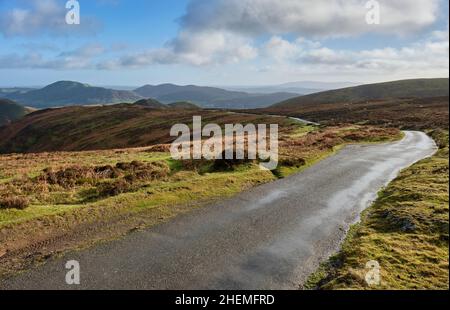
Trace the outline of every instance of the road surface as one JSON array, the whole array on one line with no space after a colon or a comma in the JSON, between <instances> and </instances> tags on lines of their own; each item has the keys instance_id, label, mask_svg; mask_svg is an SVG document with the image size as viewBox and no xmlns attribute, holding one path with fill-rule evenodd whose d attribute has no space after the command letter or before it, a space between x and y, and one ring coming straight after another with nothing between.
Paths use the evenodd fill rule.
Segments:
<instances>
[{"instance_id":1,"label":"road surface","mask_svg":"<svg viewBox=\"0 0 450 310\"><path fill-rule=\"evenodd\" d=\"M79 252L73 252L14 278L0 282L0 288L7 289L297 289L321 262L338 249L348 227L357 220L360 212L374 200L378 191L396 176L400 170L434 153L436 149L434 142L422 132L405 132L405 139L395 143L372 145L354 145L346 147L337 154L300 173L279 181L258 187L229 199L176 218L168 223L140 232L133 233L121 240L107 243ZM81 284L77 286L68 286L65 281L66 272L65 265L68 260L79 260L81 271Z\"/></svg>"}]
</instances>

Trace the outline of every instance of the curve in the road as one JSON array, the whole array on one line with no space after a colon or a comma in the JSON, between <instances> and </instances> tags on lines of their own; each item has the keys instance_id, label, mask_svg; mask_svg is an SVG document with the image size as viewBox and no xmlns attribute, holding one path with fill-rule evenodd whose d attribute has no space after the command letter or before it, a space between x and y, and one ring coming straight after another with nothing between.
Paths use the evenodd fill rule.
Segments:
<instances>
[{"instance_id":1,"label":"curve in the road","mask_svg":"<svg viewBox=\"0 0 450 310\"><path fill-rule=\"evenodd\" d=\"M84 251L71 253L17 277L0 282L0 288L13 289L234 289L296 289L321 262L337 250L349 226L357 220L360 212L374 200L378 191L395 177L400 170L434 153L436 149L435 142L422 132L405 132L405 138L399 142L384 144L347 146L337 154L300 173L284 179L252 189L235 197L176 218L170 222L128 236L122 240L111 242ZM81 268L81 285L72 288L65 283L65 263L69 260L79 260Z\"/></svg>"}]
</instances>

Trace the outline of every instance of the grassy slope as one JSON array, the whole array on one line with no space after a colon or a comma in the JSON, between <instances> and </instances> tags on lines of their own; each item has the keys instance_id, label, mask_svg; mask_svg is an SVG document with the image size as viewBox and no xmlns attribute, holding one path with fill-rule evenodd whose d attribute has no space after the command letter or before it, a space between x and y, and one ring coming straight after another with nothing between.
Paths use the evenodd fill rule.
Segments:
<instances>
[{"instance_id":1,"label":"grassy slope","mask_svg":"<svg viewBox=\"0 0 450 310\"><path fill-rule=\"evenodd\" d=\"M27 152L66 151L103 150L118 148L125 148L146 146L154 144L169 143L175 139L170 136L170 128L176 123L191 124L193 115L202 115L203 126L209 123L225 124L244 123L277 123L286 125L290 122L284 117L278 118L254 115L238 115L231 113L218 111L192 110L175 109L171 110L157 110L135 105L122 104L118 105L99 107L70 107L57 109L37 111L14 123L0 131L0 153Z\"/></svg>"},{"instance_id":2,"label":"grassy slope","mask_svg":"<svg viewBox=\"0 0 450 310\"><path fill-rule=\"evenodd\" d=\"M20 105L15 103L15 102L5 99L0 99L0 126L8 124L9 122L17 120L23 117L26 113L26 109Z\"/></svg>"},{"instance_id":3,"label":"grassy slope","mask_svg":"<svg viewBox=\"0 0 450 310\"><path fill-rule=\"evenodd\" d=\"M449 96L448 78L442 78L440 79L421 79L405 80L382 83L364 85L335 90L328 91L299 97L288 100L275 105L274 107L281 108L286 108L297 107L303 104L324 104L340 102L358 102L370 100L375 100L391 98L400 98L409 97L422 98L436 96Z\"/></svg>"},{"instance_id":4,"label":"grassy slope","mask_svg":"<svg viewBox=\"0 0 450 310\"><path fill-rule=\"evenodd\" d=\"M449 289L449 198L448 194L449 166L448 134L438 130L431 133L440 146L438 153L431 158L426 159L403 171L398 178L379 194L378 201L363 214L361 222L352 228L339 253L324 264L311 277L306 287L325 289ZM378 261L381 266L381 285L370 287L365 283L365 264L372 259Z\"/></svg>"},{"instance_id":5,"label":"grassy slope","mask_svg":"<svg viewBox=\"0 0 450 310\"><path fill-rule=\"evenodd\" d=\"M407 99L394 99L376 100L357 102L340 102L324 104L314 103L305 103L300 105L281 107L277 107L261 110L258 112L271 114L286 115L297 117L326 124L351 123L361 123L394 127L404 129L409 129L424 130L430 128L448 128L449 122L449 96L438 97Z\"/></svg>"}]
</instances>

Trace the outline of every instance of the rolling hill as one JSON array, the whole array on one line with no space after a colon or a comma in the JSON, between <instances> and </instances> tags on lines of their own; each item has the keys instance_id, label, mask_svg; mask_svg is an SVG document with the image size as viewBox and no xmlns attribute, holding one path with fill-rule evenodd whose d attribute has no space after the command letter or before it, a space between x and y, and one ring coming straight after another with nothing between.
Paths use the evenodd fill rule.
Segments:
<instances>
[{"instance_id":1,"label":"rolling hill","mask_svg":"<svg viewBox=\"0 0 450 310\"><path fill-rule=\"evenodd\" d=\"M304 104L313 104L344 103L352 103L365 101L398 98L420 98L444 96L449 96L449 78L442 78L440 79L415 79L364 85L317 93L290 99L274 105L275 108L294 108Z\"/></svg>"},{"instance_id":2,"label":"rolling hill","mask_svg":"<svg viewBox=\"0 0 450 310\"><path fill-rule=\"evenodd\" d=\"M112 103L133 102L142 98L142 97L130 91L115 90L99 87L95 87L85 84L69 81L60 81L47 86L41 89L33 90L23 93L13 93L7 96L8 98L25 105L37 108L43 108L74 105L109 104Z\"/></svg>"},{"instance_id":3,"label":"rolling hill","mask_svg":"<svg viewBox=\"0 0 450 310\"><path fill-rule=\"evenodd\" d=\"M35 152L68 151L101 150L145 146L168 143L172 142L175 138L170 136L170 129L176 123L192 124L193 115L201 115L204 123L230 124L239 123L271 123L276 122L290 124L287 118L282 117L278 118L255 115L247 115L231 113L224 111L202 110L176 108L156 109L150 109L144 106L133 104L119 104L103 106L77 106L40 110L29 114L17 121L0 129L0 153L31 153Z\"/></svg>"},{"instance_id":4,"label":"rolling hill","mask_svg":"<svg viewBox=\"0 0 450 310\"><path fill-rule=\"evenodd\" d=\"M176 102L168 104L168 106L174 109L179 109L194 110L198 110L202 108L200 107L194 103L187 101L178 101L180 102Z\"/></svg>"},{"instance_id":5,"label":"rolling hill","mask_svg":"<svg viewBox=\"0 0 450 310\"><path fill-rule=\"evenodd\" d=\"M144 107L151 109L158 109L160 110L166 109L170 108L166 105L154 99L142 99L135 102L134 105L136 105Z\"/></svg>"},{"instance_id":6,"label":"rolling hill","mask_svg":"<svg viewBox=\"0 0 450 310\"><path fill-rule=\"evenodd\" d=\"M0 99L0 126L2 126L19 119L23 117L27 112L26 108L10 100L6 99Z\"/></svg>"},{"instance_id":7,"label":"rolling hill","mask_svg":"<svg viewBox=\"0 0 450 310\"><path fill-rule=\"evenodd\" d=\"M422 130L434 128L448 129L449 123L449 90L448 79L417 79L359 86L314 94L295 98L275 105L266 109L252 110L258 113L283 115L297 117L312 121L326 124L347 123L365 123L395 127L405 129L413 129Z\"/></svg>"},{"instance_id":8,"label":"rolling hill","mask_svg":"<svg viewBox=\"0 0 450 310\"><path fill-rule=\"evenodd\" d=\"M218 108L247 109L267 107L275 103L298 96L298 93L282 92L262 94L257 94L234 91L211 87L204 87L191 85L187 86L180 86L172 84L164 84L155 86L149 85L138 88L133 91L125 90L118 90L101 87L96 87L72 81L60 81L39 89L5 89L1 94L5 97L26 106L37 108L43 108L60 107L74 105L90 105L124 103L132 103L138 100L151 98L165 104L176 102L196 102L200 106L206 108Z\"/></svg>"},{"instance_id":9,"label":"rolling hill","mask_svg":"<svg viewBox=\"0 0 450 310\"><path fill-rule=\"evenodd\" d=\"M155 86L147 85L134 90L134 92L145 98L153 98L163 103L168 104L172 102L185 101L190 101L195 102L205 108L220 108L247 109L265 107L269 106L277 102L298 96L296 93L283 92L267 94L255 94L244 92L224 90L220 88L195 86L194 85L182 86L171 84L163 84Z\"/></svg>"}]
</instances>

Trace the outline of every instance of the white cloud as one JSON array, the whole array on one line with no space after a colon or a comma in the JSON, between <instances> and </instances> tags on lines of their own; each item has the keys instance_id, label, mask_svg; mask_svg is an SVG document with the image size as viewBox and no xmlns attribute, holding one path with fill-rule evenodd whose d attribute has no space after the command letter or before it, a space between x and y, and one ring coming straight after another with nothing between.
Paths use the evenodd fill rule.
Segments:
<instances>
[{"instance_id":1,"label":"white cloud","mask_svg":"<svg viewBox=\"0 0 450 310\"><path fill-rule=\"evenodd\" d=\"M225 32L203 30L198 32L181 31L177 37L168 44L178 56L179 60L195 65L206 65L216 63L233 63L254 58L257 56L257 50L252 46L251 41L244 38L244 37Z\"/></svg>"},{"instance_id":2,"label":"white cloud","mask_svg":"<svg viewBox=\"0 0 450 310\"><path fill-rule=\"evenodd\" d=\"M18 54L16 53L0 56L0 69L53 69L57 70L80 69L85 69L94 68L96 57L104 53L106 48L98 44L88 44L74 50L57 54L55 57L44 57L41 53L35 52L29 52L22 54Z\"/></svg>"},{"instance_id":3,"label":"white cloud","mask_svg":"<svg viewBox=\"0 0 450 310\"><path fill-rule=\"evenodd\" d=\"M390 76L394 77L435 76L448 76L449 72L449 50L448 29L441 31L436 31L426 40L409 44L399 48L388 47L375 49L364 50L333 49L326 47L297 49L298 54L294 57L290 55L284 61L284 65L279 65L280 59L276 59L277 66L271 66L271 73L275 74L276 71L283 72L287 75L302 74L314 74L319 73L337 77L345 74L357 76Z\"/></svg>"},{"instance_id":4,"label":"white cloud","mask_svg":"<svg viewBox=\"0 0 450 310\"><path fill-rule=\"evenodd\" d=\"M220 32L213 32L205 31L196 33L184 32L182 30L176 38L166 44L164 48L149 50L143 52L126 55L117 60L109 60L97 65L101 69L113 69L126 67L133 68L140 68L151 65L158 64L187 64L197 66L237 63L243 60L247 60L252 59L258 56L258 50L252 46L250 41L242 37L231 34Z\"/></svg>"},{"instance_id":5,"label":"white cloud","mask_svg":"<svg viewBox=\"0 0 450 310\"><path fill-rule=\"evenodd\" d=\"M292 60L296 58L301 53L302 49L300 45L296 42L291 43L290 41L286 40L279 36L272 36L270 40L265 43L264 48L264 55L267 57L272 58L279 62L282 62L288 60Z\"/></svg>"},{"instance_id":6,"label":"white cloud","mask_svg":"<svg viewBox=\"0 0 450 310\"><path fill-rule=\"evenodd\" d=\"M430 25L436 21L439 7L439 0L395 0L378 0L381 4L381 25L368 25L365 18L367 11L365 7L367 0L249 0L192 0L186 13L181 19L181 23L184 29L193 32L199 31L203 29L231 32L241 35L256 36L267 34L294 34L298 36L341 36L358 35L370 32L396 34L411 33Z\"/></svg>"},{"instance_id":7,"label":"white cloud","mask_svg":"<svg viewBox=\"0 0 450 310\"><path fill-rule=\"evenodd\" d=\"M98 21L93 18L88 16L83 16L81 25L67 25L65 19L66 12L64 2L59 2L55 0L29 0L25 2L24 8L18 7L0 13L0 33L6 37L25 36L40 36L44 34L59 35L65 35L69 34L74 35L87 35L95 33L100 26Z\"/></svg>"},{"instance_id":8,"label":"white cloud","mask_svg":"<svg viewBox=\"0 0 450 310\"><path fill-rule=\"evenodd\" d=\"M427 29L430 38L423 41L407 44L403 47L388 47L366 50L327 47L324 38L339 37L345 47L346 36L356 36L374 33L403 35L425 29L436 21L440 0L381 0L381 25L367 25L365 19L365 0L192 0L189 5L186 13L180 20L180 28L178 34L161 48L137 51L132 53L114 51L111 55L99 44L88 44L72 51L56 54L53 58L36 53L0 55L0 68L101 69L105 70L143 68L158 64L186 64L196 66L207 66L239 63L258 58L258 71L275 79L320 74L328 76L353 75L403 75L407 76L448 75L449 32L447 28L439 31ZM54 7L55 0L32 0L32 9L16 9L0 15L9 19L0 21L1 33L8 36L17 35L30 35L39 31L54 33L64 30L64 26L53 18L59 8ZM29 18L33 12L40 12L40 17Z\"/></svg>"},{"instance_id":9,"label":"white cloud","mask_svg":"<svg viewBox=\"0 0 450 310\"><path fill-rule=\"evenodd\" d=\"M177 36L163 48L127 55L118 60L109 60L98 66L102 68L139 67L155 64L188 64L197 66L240 62L253 59L260 55L274 59L280 62L300 58L309 63L335 64L353 61L349 54L321 47L317 40L321 37L338 37L360 35L370 32L396 34L403 34L416 31L432 24L437 18L439 0L399 0L393 1L381 0L381 25L368 25L365 18L367 11L365 6L367 0L236 0L192 0L189 4L185 15L180 18L181 27ZM262 47L255 44L263 37L268 35L272 36ZM299 39L292 41L284 39L285 35L296 35ZM313 42L310 38L317 38Z\"/></svg>"}]
</instances>

